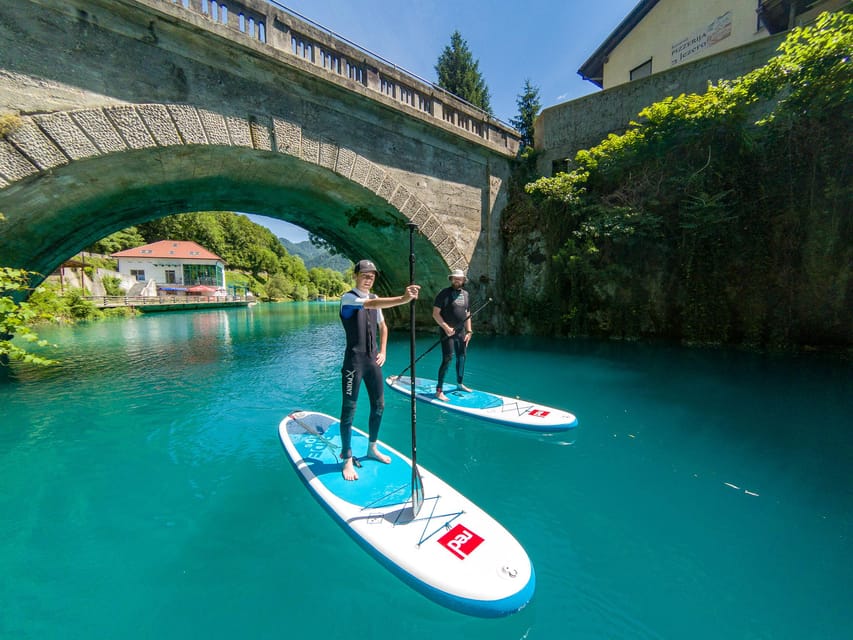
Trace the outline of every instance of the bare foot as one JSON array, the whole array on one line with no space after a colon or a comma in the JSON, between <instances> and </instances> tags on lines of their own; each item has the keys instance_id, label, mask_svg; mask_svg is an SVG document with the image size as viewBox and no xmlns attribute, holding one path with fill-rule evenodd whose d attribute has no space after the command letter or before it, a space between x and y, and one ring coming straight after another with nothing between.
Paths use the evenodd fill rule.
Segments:
<instances>
[{"instance_id":1,"label":"bare foot","mask_svg":"<svg viewBox=\"0 0 853 640\"><path fill-rule=\"evenodd\" d=\"M457 389L466 392L470 393L472 390L468 387L465 385L461 383L457 384Z\"/></svg>"},{"instance_id":2,"label":"bare foot","mask_svg":"<svg viewBox=\"0 0 853 640\"><path fill-rule=\"evenodd\" d=\"M368 449L367 455L372 458L385 464L389 464L391 462L391 458L386 455L381 453L378 449L376 443L370 443Z\"/></svg>"},{"instance_id":3,"label":"bare foot","mask_svg":"<svg viewBox=\"0 0 853 640\"><path fill-rule=\"evenodd\" d=\"M346 459L343 463L342 468L342 474L345 480L349 481L353 481L358 479L358 475L354 468L353 459L352 457Z\"/></svg>"},{"instance_id":4,"label":"bare foot","mask_svg":"<svg viewBox=\"0 0 853 640\"><path fill-rule=\"evenodd\" d=\"M447 396L441 391L438 391L435 396L438 400L442 401L447 402L448 400Z\"/></svg>"}]
</instances>

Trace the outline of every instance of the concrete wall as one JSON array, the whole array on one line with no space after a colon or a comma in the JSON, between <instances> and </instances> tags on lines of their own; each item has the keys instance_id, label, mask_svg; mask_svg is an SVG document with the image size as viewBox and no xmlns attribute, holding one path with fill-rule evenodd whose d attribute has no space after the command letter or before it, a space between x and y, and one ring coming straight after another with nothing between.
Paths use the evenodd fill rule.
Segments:
<instances>
[{"instance_id":1,"label":"concrete wall","mask_svg":"<svg viewBox=\"0 0 853 640\"><path fill-rule=\"evenodd\" d=\"M595 145L612 133L622 134L643 108L665 97L688 93L704 93L709 82L735 78L763 65L774 55L785 34L779 34L687 64L680 65L666 71L543 110L535 122L535 147L538 152L537 171L543 175L552 175L555 162L565 168L564 159L572 160L578 151Z\"/></svg>"}]
</instances>

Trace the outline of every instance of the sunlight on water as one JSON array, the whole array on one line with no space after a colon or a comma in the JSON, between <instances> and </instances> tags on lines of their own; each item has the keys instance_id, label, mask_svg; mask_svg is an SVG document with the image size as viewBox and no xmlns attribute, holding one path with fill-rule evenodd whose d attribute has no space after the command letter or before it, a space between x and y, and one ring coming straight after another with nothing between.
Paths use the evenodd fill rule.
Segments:
<instances>
[{"instance_id":1,"label":"sunlight on water","mask_svg":"<svg viewBox=\"0 0 853 640\"><path fill-rule=\"evenodd\" d=\"M853 596L847 565L852 552L853 496L849 490L853 448L853 379L849 363L820 356L776 357L652 345L477 336L469 353L466 383L477 388L563 408L577 414L581 426L565 434L543 435L497 426L418 405L418 461L488 511L520 540L535 563L537 591L528 608L504 620L478 620L443 609L406 586L355 544L304 490L280 448L276 428L283 415L298 408L338 415L343 340L335 304L279 304L237 310L159 314L39 332L59 348L60 366L46 370L17 366L0 383L0 604L0 638L333 638L600 639L839 638L849 636L848 608ZM409 399L388 391L381 439L404 453L411 446ZM385 373L396 373L408 365L408 331L393 332ZM434 378L441 354L435 350L418 363L418 375ZM368 400L363 392L355 424L366 424ZM419 336L419 354L434 342L433 332Z\"/></svg>"}]
</instances>

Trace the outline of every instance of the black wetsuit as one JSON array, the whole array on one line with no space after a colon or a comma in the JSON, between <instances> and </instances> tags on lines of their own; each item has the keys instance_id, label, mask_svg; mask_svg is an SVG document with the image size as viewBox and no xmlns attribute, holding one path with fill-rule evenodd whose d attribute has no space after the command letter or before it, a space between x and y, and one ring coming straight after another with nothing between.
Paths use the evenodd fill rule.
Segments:
<instances>
[{"instance_id":1,"label":"black wetsuit","mask_svg":"<svg viewBox=\"0 0 853 640\"><path fill-rule=\"evenodd\" d=\"M342 403L340 425L342 444L341 458L346 459L352 456L351 444L352 426L360 387L363 379L370 401L369 430L369 441L376 443L384 407L384 390L382 370L376 360L378 352L377 335L382 317L381 309L364 308L363 303L365 299L378 297L374 294L366 294L354 288L341 298L340 316L346 335L346 348L341 372L342 392Z\"/></svg>"},{"instance_id":2,"label":"black wetsuit","mask_svg":"<svg viewBox=\"0 0 853 640\"><path fill-rule=\"evenodd\" d=\"M469 293L463 289L455 289L451 286L441 290L435 299L434 306L440 309L440 316L447 324L456 329L455 333L451 336L447 336L443 329L440 330L443 359L438 371L437 392L442 390L444 378L455 353L456 359L457 384L463 383L467 347L465 323L469 314Z\"/></svg>"}]
</instances>

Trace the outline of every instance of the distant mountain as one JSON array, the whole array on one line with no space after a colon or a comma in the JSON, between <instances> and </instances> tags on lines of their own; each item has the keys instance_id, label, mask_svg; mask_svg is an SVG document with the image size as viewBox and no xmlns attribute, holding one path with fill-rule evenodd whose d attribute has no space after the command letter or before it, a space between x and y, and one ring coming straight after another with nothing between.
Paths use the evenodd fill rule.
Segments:
<instances>
[{"instance_id":1,"label":"distant mountain","mask_svg":"<svg viewBox=\"0 0 853 640\"><path fill-rule=\"evenodd\" d=\"M303 261L307 269L318 267L325 267L342 273L351 268L353 263L344 256L330 254L327 250L315 246L308 240L302 241L298 243L294 243L280 236L279 240L288 252L292 255L299 256Z\"/></svg>"}]
</instances>

